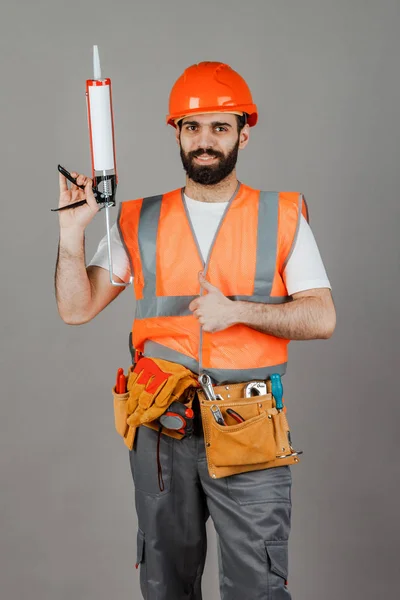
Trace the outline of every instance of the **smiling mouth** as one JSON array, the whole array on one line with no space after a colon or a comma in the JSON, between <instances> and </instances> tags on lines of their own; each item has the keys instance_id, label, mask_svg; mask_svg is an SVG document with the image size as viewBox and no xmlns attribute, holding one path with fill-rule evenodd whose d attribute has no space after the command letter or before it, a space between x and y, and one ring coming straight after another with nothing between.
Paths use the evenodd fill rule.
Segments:
<instances>
[{"instance_id":1,"label":"smiling mouth","mask_svg":"<svg viewBox=\"0 0 400 600\"><path fill-rule=\"evenodd\" d=\"M210 162L217 159L216 158L215 156L206 155L202 155L194 158L197 160L204 163Z\"/></svg>"}]
</instances>

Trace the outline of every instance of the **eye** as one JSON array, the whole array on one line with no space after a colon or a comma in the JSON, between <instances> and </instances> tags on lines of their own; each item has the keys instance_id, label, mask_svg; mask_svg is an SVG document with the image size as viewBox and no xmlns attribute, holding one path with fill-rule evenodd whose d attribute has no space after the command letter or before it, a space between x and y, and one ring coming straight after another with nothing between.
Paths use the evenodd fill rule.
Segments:
<instances>
[{"instance_id":1,"label":"eye","mask_svg":"<svg viewBox=\"0 0 400 600\"><path fill-rule=\"evenodd\" d=\"M185 129L189 131L193 131L197 128L196 127L195 125L189 125L185 126Z\"/></svg>"},{"instance_id":2,"label":"eye","mask_svg":"<svg viewBox=\"0 0 400 600\"><path fill-rule=\"evenodd\" d=\"M225 132L229 130L225 127L221 126L216 126L215 128L218 132L219 129L219 131L223 131Z\"/></svg>"}]
</instances>

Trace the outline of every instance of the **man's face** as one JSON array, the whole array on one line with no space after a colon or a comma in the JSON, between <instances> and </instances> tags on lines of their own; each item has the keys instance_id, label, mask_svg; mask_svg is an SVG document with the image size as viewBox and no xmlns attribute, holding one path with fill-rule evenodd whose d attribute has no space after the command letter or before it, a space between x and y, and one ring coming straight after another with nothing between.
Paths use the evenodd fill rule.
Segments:
<instances>
[{"instance_id":1,"label":"man's face","mask_svg":"<svg viewBox=\"0 0 400 600\"><path fill-rule=\"evenodd\" d=\"M248 124L243 129L239 135L238 130L238 122L235 115L223 113L188 116L182 120L181 129L177 128L177 139L180 146L180 153L183 166L190 179L202 185L215 185L227 177L235 167L238 155L238 150L247 144L248 134Z\"/></svg>"}]
</instances>

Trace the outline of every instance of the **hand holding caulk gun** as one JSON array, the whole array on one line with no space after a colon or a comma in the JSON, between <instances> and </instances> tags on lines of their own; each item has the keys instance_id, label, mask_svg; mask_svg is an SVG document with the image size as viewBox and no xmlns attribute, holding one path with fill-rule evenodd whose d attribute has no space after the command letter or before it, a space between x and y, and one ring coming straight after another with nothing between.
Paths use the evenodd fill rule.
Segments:
<instances>
[{"instance_id":1,"label":"hand holding caulk gun","mask_svg":"<svg viewBox=\"0 0 400 600\"><path fill-rule=\"evenodd\" d=\"M110 78L102 78L98 48L94 45L93 54L93 61L94 79L86 81L86 90L88 121L92 164L92 178L74 172L70 173L62 166L58 164L60 188L60 198L59 207L51 210L59 212L60 230L84 230L99 210L105 208L110 276L110 282L113 286L124 287L132 283L132 276L128 283L118 282L113 279L112 256L111 250L109 208L115 206L115 197L118 180L116 166L113 113L112 103L111 82ZM72 183L71 190L68 189L67 179Z\"/></svg>"}]
</instances>

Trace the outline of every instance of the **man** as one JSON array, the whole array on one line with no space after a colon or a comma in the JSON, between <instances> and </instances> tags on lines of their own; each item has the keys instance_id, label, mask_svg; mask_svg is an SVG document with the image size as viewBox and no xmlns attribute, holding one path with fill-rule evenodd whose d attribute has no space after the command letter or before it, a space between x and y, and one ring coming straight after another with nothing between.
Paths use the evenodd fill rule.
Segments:
<instances>
[{"instance_id":1,"label":"man","mask_svg":"<svg viewBox=\"0 0 400 600\"><path fill-rule=\"evenodd\" d=\"M195 374L208 373L225 400L251 380L268 381L273 374L283 375L286 369L288 340L328 339L335 329L336 316L326 273L308 222L308 214L303 196L295 193L261 193L237 181L235 165L239 151L247 147L251 127L257 123L257 110L245 81L226 64L208 62L190 66L176 82L171 93L167 122L176 128L176 138L186 175L186 188L155 197L122 203L117 227L112 228L114 274L122 283L133 273L137 312L132 331L133 346L146 356L181 364ZM142 426L137 429L135 443L130 452L138 519L137 555L143 597L152 600L201 600L201 580L206 554L206 519L211 515L217 532L221 596L224 600L291 599L287 583L291 501L291 461L272 460L265 469L255 465L221 478L212 471L204 441L198 396L193 403L195 415L194 435L177 440ZM60 207L86 196L88 205L60 213L60 240L56 276L56 295L60 315L67 324L82 324L92 319L125 288L110 286L105 238L87 268L84 259L84 230L98 210L88 177L74 173L86 191L81 192L74 184L69 192L64 176L60 175ZM224 432L241 430L230 423L231 429L219 428ZM159 484L160 466L163 474L163 488Z\"/></svg>"}]
</instances>

